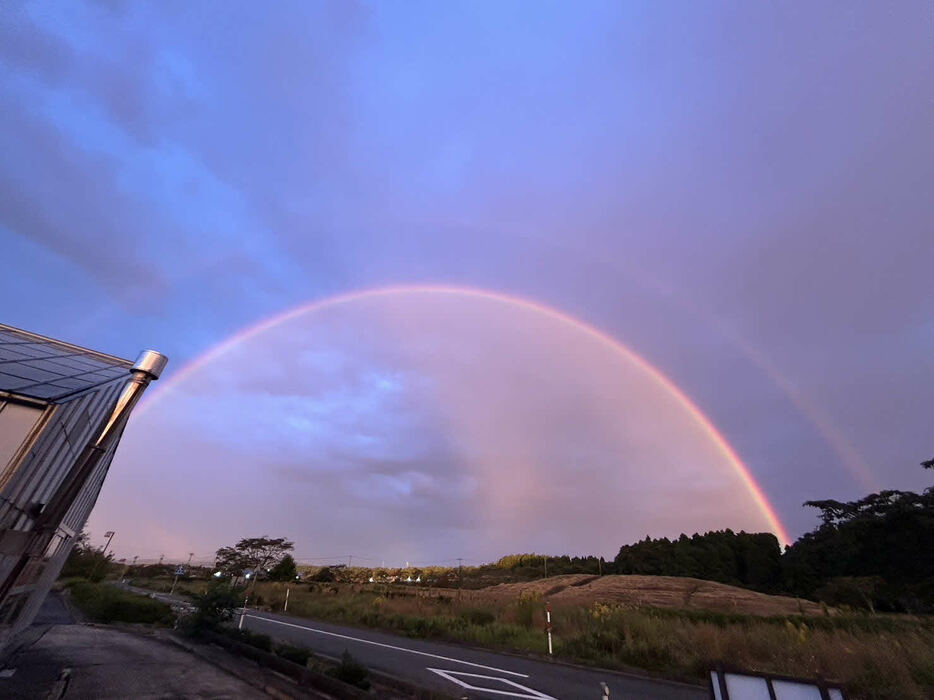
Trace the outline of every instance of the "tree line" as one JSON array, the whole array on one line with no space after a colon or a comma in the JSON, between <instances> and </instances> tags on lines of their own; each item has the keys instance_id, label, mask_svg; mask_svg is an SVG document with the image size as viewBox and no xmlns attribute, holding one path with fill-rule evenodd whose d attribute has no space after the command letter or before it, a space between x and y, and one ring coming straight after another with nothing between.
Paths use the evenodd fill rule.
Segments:
<instances>
[{"instance_id":1,"label":"tree line","mask_svg":"<svg viewBox=\"0 0 934 700\"><path fill-rule=\"evenodd\" d=\"M508 555L499 560L494 566L518 571L542 571L547 561L548 575L567 573L602 573L682 576L714 581L765 591L820 600L832 604L887 611L934 612L934 486L921 493L892 490L881 491L852 502L829 500L808 501L803 505L820 510L820 525L783 550L774 534L737 532L728 529L672 539L647 537L642 541L622 546L614 560L607 563L596 557L547 557L535 554ZM934 469L934 459L920 463L924 469Z\"/></svg>"}]
</instances>

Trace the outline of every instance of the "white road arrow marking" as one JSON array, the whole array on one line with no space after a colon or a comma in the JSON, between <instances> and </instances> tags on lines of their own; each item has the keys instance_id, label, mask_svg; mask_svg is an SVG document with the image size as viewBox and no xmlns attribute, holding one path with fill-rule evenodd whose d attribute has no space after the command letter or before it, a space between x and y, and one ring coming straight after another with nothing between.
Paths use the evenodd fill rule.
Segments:
<instances>
[{"instance_id":1,"label":"white road arrow marking","mask_svg":"<svg viewBox=\"0 0 934 700\"><path fill-rule=\"evenodd\" d=\"M457 671L437 669L428 667L427 670L431 671L460 686L465 689L506 696L539 700L556 700L555 698L505 678L496 677ZM523 692L516 692L512 690L500 690L482 686L476 686L462 680L456 676L494 681L504 684Z\"/></svg>"}]
</instances>

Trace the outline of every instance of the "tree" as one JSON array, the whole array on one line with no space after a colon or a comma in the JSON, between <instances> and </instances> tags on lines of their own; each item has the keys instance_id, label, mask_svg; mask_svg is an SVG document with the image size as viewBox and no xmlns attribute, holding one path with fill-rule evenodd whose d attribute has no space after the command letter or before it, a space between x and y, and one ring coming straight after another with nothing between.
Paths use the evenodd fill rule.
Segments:
<instances>
[{"instance_id":1,"label":"tree","mask_svg":"<svg viewBox=\"0 0 934 700\"><path fill-rule=\"evenodd\" d=\"M235 578L241 576L244 570L252 567L252 561L243 553L232 547L222 547L216 551L216 565L218 570L227 575Z\"/></svg>"},{"instance_id":2,"label":"tree","mask_svg":"<svg viewBox=\"0 0 934 700\"><path fill-rule=\"evenodd\" d=\"M289 554L285 554L281 559L269 572L269 578L274 581L294 581L297 575L297 570L294 558Z\"/></svg>"},{"instance_id":3,"label":"tree","mask_svg":"<svg viewBox=\"0 0 934 700\"><path fill-rule=\"evenodd\" d=\"M97 581L102 580L113 558L112 552L104 555L101 550L91 546L89 542L89 535L83 530L77 537L72 550L62 569L60 576L64 578L73 577L82 577Z\"/></svg>"},{"instance_id":4,"label":"tree","mask_svg":"<svg viewBox=\"0 0 934 700\"><path fill-rule=\"evenodd\" d=\"M276 565L286 554L294 548L294 543L284 538L271 538L266 536L251 538L244 538L232 547L222 547L216 551L218 569L223 572L234 577L241 575L244 569L251 569L258 574L266 569Z\"/></svg>"},{"instance_id":5,"label":"tree","mask_svg":"<svg viewBox=\"0 0 934 700\"><path fill-rule=\"evenodd\" d=\"M934 486L921 493L887 490L870 494L858 501L842 502L833 500L809 501L804 505L820 510L821 525L815 530L804 535L788 549L782 560L785 588L798 595L811 596L820 593L832 596L848 595L857 598L869 609L924 612L934 610ZM930 469L927 461L921 465Z\"/></svg>"},{"instance_id":6,"label":"tree","mask_svg":"<svg viewBox=\"0 0 934 700\"><path fill-rule=\"evenodd\" d=\"M738 533L728 530L695 534L690 538L683 534L676 540L648 538L632 545L623 545L614 561L614 572L621 574L665 575L698 578L745 586L768 591L775 590L780 579L781 548L777 539L772 533Z\"/></svg>"},{"instance_id":7,"label":"tree","mask_svg":"<svg viewBox=\"0 0 934 700\"><path fill-rule=\"evenodd\" d=\"M336 576L330 567L325 566L320 569L309 579L316 582L332 582L336 580Z\"/></svg>"}]
</instances>

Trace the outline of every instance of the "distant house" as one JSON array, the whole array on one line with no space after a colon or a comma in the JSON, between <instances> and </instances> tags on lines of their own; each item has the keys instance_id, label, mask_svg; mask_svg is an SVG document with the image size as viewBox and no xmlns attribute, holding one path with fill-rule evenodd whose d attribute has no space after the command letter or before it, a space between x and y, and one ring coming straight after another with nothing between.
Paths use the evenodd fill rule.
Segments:
<instances>
[{"instance_id":1,"label":"distant house","mask_svg":"<svg viewBox=\"0 0 934 700\"><path fill-rule=\"evenodd\" d=\"M144 350L135 363L0 324L0 650L32 621L71 550L96 501L130 412L151 380L157 379L168 360L158 353Z\"/></svg>"}]
</instances>

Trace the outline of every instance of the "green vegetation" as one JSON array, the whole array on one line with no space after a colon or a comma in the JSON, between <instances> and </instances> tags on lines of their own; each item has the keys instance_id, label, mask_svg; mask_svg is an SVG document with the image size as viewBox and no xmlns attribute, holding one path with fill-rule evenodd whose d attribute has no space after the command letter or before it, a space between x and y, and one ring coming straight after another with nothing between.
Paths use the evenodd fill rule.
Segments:
<instances>
[{"instance_id":1,"label":"green vegetation","mask_svg":"<svg viewBox=\"0 0 934 700\"><path fill-rule=\"evenodd\" d=\"M272 568L269 573L269 579L273 581L287 582L295 580L298 573L295 560L290 554L285 554Z\"/></svg>"},{"instance_id":2,"label":"green vegetation","mask_svg":"<svg viewBox=\"0 0 934 700\"><path fill-rule=\"evenodd\" d=\"M241 642L262 650L268 652L272 652L272 639L267 635L253 632L246 629L222 628L217 630Z\"/></svg>"},{"instance_id":3,"label":"green vegetation","mask_svg":"<svg viewBox=\"0 0 934 700\"><path fill-rule=\"evenodd\" d=\"M314 656L310 650L304 647L282 643L276 645L273 650L275 654L287 660L302 666L306 666L310 658Z\"/></svg>"},{"instance_id":4,"label":"green vegetation","mask_svg":"<svg viewBox=\"0 0 934 700\"><path fill-rule=\"evenodd\" d=\"M747 587L768 592L775 592L781 590L781 549L777 538L772 533L735 533L730 529L688 537L683 534L676 540L647 538L636 544L622 546L613 564L612 571L621 574L662 575L690 577Z\"/></svg>"},{"instance_id":5,"label":"green vegetation","mask_svg":"<svg viewBox=\"0 0 934 700\"><path fill-rule=\"evenodd\" d=\"M241 591L228 584L211 581L206 587L204 592L191 594L191 598L195 609L194 613L185 619L185 629L189 634L196 635L200 632L207 629L217 629L222 623L231 619L235 608L239 605L242 599Z\"/></svg>"},{"instance_id":6,"label":"green vegetation","mask_svg":"<svg viewBox=\"0 0 934 700\"><path fill-rule=\"evenodd\" d=\"M245 629L240 629L229 627L218 627L212 631L221 634L235 640L266 652L272 653L286 660L301 666L307 666L310 659L317 659L313 653L305 647L282 643L274 643L270 636ZM330 668L326 664L323 668Z\"/></svg>"},{"instance_id":7,"label":"green vegetation","mask_svg":"<svg viewBox=\"0 0 934 700\"><path fill-rule=\"evenodd\" d=\"M803 536L782 557L786 588L798 595L823 597L828 603L839 603L881 610L904 612L934 612L934 486L921 494L899 491L881 491L854 502L812 501L805 504L820 509L822 524L818 529Z\"/></svg>"},{"instance_id":8,"label":"green vegetation","mask_svg":"<svg viewBox=\"0 0 934 700\"><path fill-rule=\"evenodd\" d=\"M332 675L337 679L365 690L369 690L371 683L369 677L369 672L367 668L359 662L345 649L342 655L340 664L329 672Z\"/></svg>"},{"instance_id":9,"label":"green vegetation","mask_svg":"<svg viewBox=\"0 0 934 700\"><path fill-rule=\"evenodd\" d=\"M64 565L60 574L60 578L81 578L97 582L101 581L109 570L113 557L112 553L104 555L99 549L90 546L88 534L82 531L78 536L71 552Z\"/></svg>"},{"instance_id":10,"label":"green vegetation","mask_svg":"<svg viewBox=\"0 0 934 700\"><path fill-rule=\"evenodd\" d=\"M71 597L74 602L85 615L96 622L107 623L117 622L172 625L174 618L170 605L105 584L85 581L73 581L70 586Z\"/></svg>"}]
</instances>

